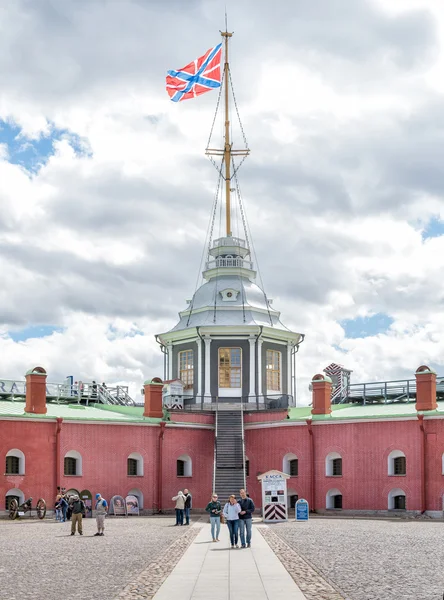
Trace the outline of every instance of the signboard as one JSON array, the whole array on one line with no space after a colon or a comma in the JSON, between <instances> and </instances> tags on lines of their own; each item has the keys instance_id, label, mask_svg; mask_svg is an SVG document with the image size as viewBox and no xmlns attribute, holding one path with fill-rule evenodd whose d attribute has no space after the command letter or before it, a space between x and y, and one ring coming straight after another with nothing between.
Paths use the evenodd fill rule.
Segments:
<instances>
[{"instance_id":1,"label":"signboard","mask_svg":"<svg viewBox=\"0 0 444 600\"><path fill-rule=\"evenodd\" d=\"M261 481L262 487L262 495L263 517L264 522L282 522L288 520L287 511L287 479L291 476L276 470L271 470L257 477Z\"/></svg>"},{"instance_id":2,"label":"signboard","mask_svg":"<svg viewBox=\"0 0 444 600\"><path fill-rule=\"evenodd\" d=\"M126 504L127 512L128 516L133 515L139 515L139 501L137 497L133 495L128 495L125 500Z\"/></svg>"},{"instance_id":3,"label":"signboard","mask_svg":"<svg viewBox=\"0 0 444 600\"><path fill-rule=\"evenodd\" d=\"M111 498L110 507L110 514L118 516L127 516L127 512L125 500L122 496L116 495Z\"/></svg>"},{"instance_id":4,"label":"signboard","mask_svg":"<svg viewBox=\"0 0 444 600\"><path fill-rule=\"evenodd\" d=\"M84 502L85 508L85 516L87 517L91 517L92 519L92 495L90 491L88 490L83 490L80 494L80 499Z\"/></svg>"},{"instance_id":5,"label":"signboard","mask_svg":"<svg viewBox=\"0 0 444 600\"><path fill-rule=\"evenodd\" d=\"M296 521L308 521L309 519L309 505L307 500L303 499L299 499L296 503L295 512L295 517Z\"/></svg>"}]
</instances>

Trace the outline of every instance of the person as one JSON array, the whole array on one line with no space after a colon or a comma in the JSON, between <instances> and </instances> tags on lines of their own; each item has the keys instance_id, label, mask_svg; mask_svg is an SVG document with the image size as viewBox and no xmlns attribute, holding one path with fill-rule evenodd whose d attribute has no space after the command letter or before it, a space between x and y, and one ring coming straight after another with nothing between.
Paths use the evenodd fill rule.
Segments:
<instances>
[{"instance_id":1,"label":"person","mask_svg":"<svg viewBox=\"0 0 444 600\"><path fill-rule=\"evenodd\" d=\"M105 517L108 509L107 501L102 497L100 493L97 493L95 497L96 499L96 503L95 507L96 511L96 516L97 532L95 536L104 536L105 521Z\"/></svg>"},{"instance_id":2,"label":"person","mask_svg":"<svg viewBox=\"0 0 444 600\"><path fill-rule=\"evenodd\" d=\"M240 505L237 503L235 495L230 495L228 501L224 507L223 514L227 523L230 535L231 548L238 548L238 538L239 516L241 509Z\"/></svg>"},{"instance_id":3,"label":"person","mask_svg":"<svg viewBox=\"0 0 444 600\"><path fill-rule=\"evenodd\" d=\"M97 397L97 391L98 387L96 381L93 380L92 383L92 392L91 397L94 399L98 398Z\"/></svg>"},{"instance_id":4,"label":"person","mask_svg":"<svg viewBox=\"0 0 444 600\"><path fill-rule=\"evenodd\" d=\"M56 497L55 506L55 510L56 522L59 521L61 522L62 520L62 512L60 504L61 499L61 495L59 493Z\"/></svg>"},{"instance_id":5,"label":"person","mask_svg":"<svg viewBox=\"0 0 444 600\"><path fill-rule=\"evenodd\" d=\"M189 525L190 523L190 511L192 507L192 496L188 489L184 489L185 500L184 511L185 521L186 519L185 525Z\"/></svg>"},{"instance_id":6,"label":"person","mask_svg":"<svg viewBox=\"0 0 444 600\"><path fill-rule=\"evenodd\" d=\"M252 514L255 510L255 506L253 501L246 492L245 489L240 489L240 499L237 501L241 508L241 512L239 514L239 531L241 543L241 548L251 547L252 527ZM246 540L245 537L245 529L246 531Z\"/></svg>"},{"instance_id":7,"label":"person","mask_svg":"<svg viewBox=\"0 0 444 600\"><path fill-rule=\"evenodd\" d=\"M175 526L182 526L183 524L184 511L185 501L185 497L182 491L179 491L177 495L171 499L176 502L175 508L176 512L176 522Z\"/></svg>"},{"instance_id":8,"label":"person","mask_svg":"<svg viewBox=\"0 0 444 600\"><path fill-rule=\"evenodd\" d=\"M61 522L66 522L67 517L67 513L68 503L65 498L64 496L60 495L60 500L59 498L58 505L59 509L61 512Z\"/></svg>"},{"instance_id":9,"label":"person","mask_svg":"<svg viewBox=\"0 0 444 600\"><path fill-rule=\"evenodd\" d=\"M83 525L82 520L85 515L85 506L83 502L78 495L73 496L72 509L71 522L72 520L71 529L71 536L75 535L76 525L77 524L78 533L83 536Z\"/></svg>"},{"instance_id":10,"label":"person","mask_svg":"<svg viewBox=\"0 0 444 600\"><path fill-rule=\"evenodd\" d=\"M211 531L213 542L219 542L220 525L221 527L220 517L222 510L220 502L218 500L218 495L213 493L211 500L207 505L205 509L210 515Z\"/></svg>"}]
</instances>

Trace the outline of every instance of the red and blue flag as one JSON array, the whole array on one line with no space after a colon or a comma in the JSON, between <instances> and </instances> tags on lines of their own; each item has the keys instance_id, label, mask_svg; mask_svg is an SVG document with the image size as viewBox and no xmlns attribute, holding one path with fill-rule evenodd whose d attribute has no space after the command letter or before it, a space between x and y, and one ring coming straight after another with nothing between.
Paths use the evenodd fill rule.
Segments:
<instances>
[{"instance_id":1,"label":"red and blue flag","mask_svg":"<svg viewBox=\"0 0 444 600\"><path fill-rule=\"evenodd\" d=\"M213 89L221 86L221 61L222 45L220 42L218 45L210 49L202 56L181 69L177 70L168 70L166 80L166 88L171 100L177 102L196 97Z\"/></svg>"}]
</instances>

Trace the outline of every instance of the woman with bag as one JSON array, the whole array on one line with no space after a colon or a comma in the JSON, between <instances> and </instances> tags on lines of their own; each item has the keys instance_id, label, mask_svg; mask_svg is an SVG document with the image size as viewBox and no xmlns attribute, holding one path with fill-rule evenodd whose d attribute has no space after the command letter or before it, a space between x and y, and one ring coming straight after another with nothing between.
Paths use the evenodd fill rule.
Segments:
<instances>
[{"instance_id":1,"label":"woman with bag","mask_svg":"<svg viewBox=\"0 0 444 600\"><path fill-rule=\"evenodd\" d=\"M238 504L234 495L230 495L228 502L225 505L223 512L224 517L227 523L230 534L231 549L238 547L238 537L239 515L241 508L239 504Z\"/></svg>"},{"instance_id":2,"label":"woman with bag","mask_svg":"<svg viewBox=\"0 0 444 600\"><path fill-rule=\"evenodd\" d=\"M213 542L220 541L219 538L220 529L221 521L221 515L222 509L217 494L213 494L211 500L208 504L205 509L210 515L211 531Z\"/></svg>"}]
</instances>

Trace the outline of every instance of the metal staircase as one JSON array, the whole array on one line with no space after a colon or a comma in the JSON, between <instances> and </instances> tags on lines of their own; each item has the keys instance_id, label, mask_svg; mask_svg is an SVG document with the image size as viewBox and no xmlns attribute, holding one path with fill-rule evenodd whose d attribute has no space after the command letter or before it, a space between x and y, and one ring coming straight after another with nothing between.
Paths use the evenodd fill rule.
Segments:
<instances>
[{"instance_id":1,"label":"metal staircase","mask_svg":"<svg viewBox=\"0 0 444 600\"><path fill-rule=\"evenodd\" d=\"M245 488L245 463L244 440L243 412L242 406L237 410L216 410L216 419L215 458L213 483L214 491L218 494L220 502L223 504L228 500L229 495L234 494L238 497L239 489Z\"/></svg>"}]
</instances>

